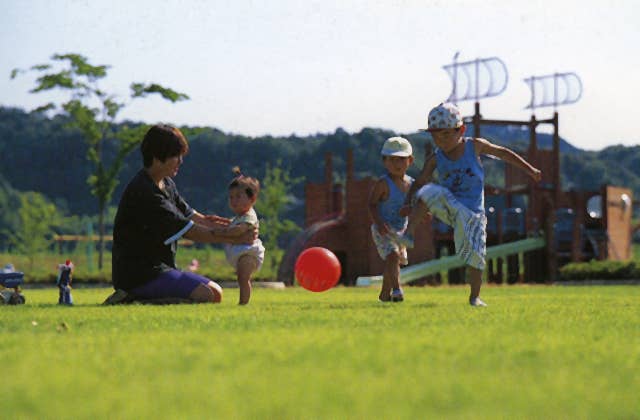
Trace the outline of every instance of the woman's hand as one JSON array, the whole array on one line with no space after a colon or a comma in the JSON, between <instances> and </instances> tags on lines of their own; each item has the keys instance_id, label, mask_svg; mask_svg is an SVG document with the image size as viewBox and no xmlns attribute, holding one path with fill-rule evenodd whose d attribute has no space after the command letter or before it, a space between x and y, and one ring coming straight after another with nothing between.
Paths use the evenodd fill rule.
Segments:
<instances>
[{"instance_id":1,"label":"woman's hand","mask_svg":"<svg viewBox=\"0 0 640 420\"><path fill-rule=\"evenodd\" d=\"M210 229L225 227L229 225L232 219L230 219L216 215L204 215L199 212L195 210L191 218L194 222Z\"/></svg>"},{"instance_id":2,"label":"woman's hand","mask_svg":"<svg viewBox=\"0 0 640 420\"><path fill-rule=\"evenodd\" d=\"M230 219L216 215L206 215L205 214L204 219L210 227L225 227L229 225L231 221L231 219Z\"/></svg>"}]
</instances>

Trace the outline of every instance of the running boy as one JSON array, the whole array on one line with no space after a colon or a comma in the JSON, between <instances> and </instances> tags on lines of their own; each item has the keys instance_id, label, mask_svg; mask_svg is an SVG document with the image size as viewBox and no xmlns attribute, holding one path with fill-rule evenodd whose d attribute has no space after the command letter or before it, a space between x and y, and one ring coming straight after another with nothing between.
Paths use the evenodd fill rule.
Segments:
<instances>
[{"instance_id":1,"label":"running boy","mask_svg":"<svg viewBox=\"0 0 640 420\"><path fill-rule=\"evenodd\" d=\"M401 137L391 137L385 141L381 152L383 163L387 173L378 179L372 188L369 199L369 211L373 221L371 228L372 236L380 256L384 261L383 282L378 300L385 302L390 301L398 302L403 300L403 292L399 284L399 277L400 265L407 265L407 254L406 247L397 243L397 237L404 232L407 225L407 216L401 216L399 212L405 200L405 196L414 180L406 174L407 169L413 162L412 147L408 140Z\"/></svg>"},{"instance_id":2,"label":"running boy","mask_svg":"<svg viewBox=\"0 0 640 420\"><path fill-rule=\"evenodd\" d=\"M428 118L428 128L438 149L432 157L426 161L420 174L407 193L404 206L399 213L404 216L409 215L409 220L405 235L399 237L399 242L408 247L413 247L413 235L415 228L422 218L429 212L445 223L453 227L456 252L469 268L470 297L468 302L473 306L487 306L479 297L486 254L486 218L484 212L484 170L479 158L480 154L492 155L523 170L537 182L541 181L541 172L511 150L492 143L482 138L463 137L466 129L459 109L451 103L442 103L430 111ZM438 175L438 184L430 183L435 169ZM418 200L412 209L410 204L414 193Z\"/></svg>"},{"instance_id":3,"label":"running boy","mask_svg":"<svg viewBox=\"0 0 640 420\"><path fill-rule=\"evenodd\" d=\"M230 183L228 187L229 195L229 205L235 216L231 220L229 225L224 229L224 233L239 236L250 230L257 229L259 225L258 217L253 207L258 197L261 185L257 179L243 175L237 167L233 170L236 176ZM264 260L265 249L260 239L256 238L251 245L242 244L236 245L226 244L225 251L227 261L236 269L237 279L240 291L239 296L239 304L243 305L249 302L252 290L251 281L251 276L260 269Z\"/></svg>"}]
</instances>

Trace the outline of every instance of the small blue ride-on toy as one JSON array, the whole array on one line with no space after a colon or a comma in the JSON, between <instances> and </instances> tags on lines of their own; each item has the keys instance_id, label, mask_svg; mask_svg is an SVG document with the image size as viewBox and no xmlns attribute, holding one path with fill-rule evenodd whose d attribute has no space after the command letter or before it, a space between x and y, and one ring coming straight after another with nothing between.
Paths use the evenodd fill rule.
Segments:
<instances>
[{"instance_id":1,"label":"small blue ride-on toy","mask_svg":"<svg viewBox=\"0 0 640 420\"><path fill-rule=\"evenodd\" d=\"M21 292L20 286L24 280L24 273L20 272L9 272L5 270L0 270L0 304L7 304L16 305L25 303L25 298Z\"/></svg>"}]
</instances>

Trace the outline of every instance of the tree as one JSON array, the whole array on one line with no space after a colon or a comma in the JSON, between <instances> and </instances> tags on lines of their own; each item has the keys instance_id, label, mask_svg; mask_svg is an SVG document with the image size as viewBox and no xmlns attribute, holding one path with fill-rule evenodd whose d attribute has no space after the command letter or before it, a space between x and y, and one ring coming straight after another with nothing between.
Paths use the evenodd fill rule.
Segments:
<instances>
[{"instance_id":1,"label":"tree","mask_svg":"<svg viewBox=\"0 0 640 420\"><path fill-rule=\"evenodd\" d=\"M0 247L5 248L10 242L11 244L10 238L19 225L19 219L16 210L20 205L20 197L18 192L8 183L0 173Z\"/></svg>"},{"instance_id":2,"label":"tree","mask_svg":"<svg viewBox=\"0 0 640 420\"><path fill-rule=\"evenodd\" d=\"M52 241L54 233L53 227L56 226L60 219L60 215L56 206L48 201L42 194L35 192L20 193L20 207L18 211L18 217L19 221L16 231L9 234L9 240L12 244L17 252L28 256L30 269L33 269L33 264L35 257L38 253L46 250L50 245Z\"/></svg>"},{"instance_id":3,"label":"tree","mask_svg":"<svg viewBox=\"0 0 640 420\"><path fill-rule=\"evenodd\" d=\"M256 209L261 219L260 230L260 235L264 243L265 248L269 250L268 254L271 267L276 267L281 251L278 245L278 241L281 235L291 232L299 231L300 229L293 221L285 219L281 219L281 215L285 210L287 206L293 202L293 198L290 194L290 189L297 183L302 181L302 178L291 178L290 173L282 168L282 162L278 161L275 166L267 164L265 176L262 182L262 187L258 201L256 203Z\"/></svg>"},{"instance_id":4,"label":"tree","mask_svg":"<svg viewBox=\"0 0 640 420\"><path fill-rule=\"evenodd\" d=\"M51 63L34 65L28 70L14 69L11 74L11 78L28 71L44 73L36 79L36 87L29 92L36 93L58 89L69 92L70 98L60 103L51 103L38 107L35 111L42 112L55 111L68 115L72 126L80 130L88 146L87 159L93 164L93 172L87 179L93 195L97 198L99 221L99 255L98 268L103 268L104 237L105 233L104 212L112 198L113 192L118 182L117 178L125 158L138 144L146 127L142 126L133 127L126 124L118 131L114 130L116 118L120 111L128 105L100 88L99 81L106 77L109 66L103 65L93 66L81 54L56 54L51 57L52 62L60 63L61 68L55 68ZM131 83L130 100L145 97L150 94L158 94L163 98L172 102L189 99L187 95L156 84ZM117 155L108 160L103 154L105 143L110 141L117 142Z\"/></svg>"}]
</instances>

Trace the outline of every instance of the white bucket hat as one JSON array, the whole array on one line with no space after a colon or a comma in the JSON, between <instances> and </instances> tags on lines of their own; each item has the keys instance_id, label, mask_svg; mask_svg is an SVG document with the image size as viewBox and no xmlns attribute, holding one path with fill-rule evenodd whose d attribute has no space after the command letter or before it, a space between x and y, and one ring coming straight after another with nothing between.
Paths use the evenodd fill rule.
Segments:
<instances>
[{"instance_id":1,"label":"white bucket hat","mask_svg":"<svg viewBox=\"0 0 640 420\"><path fill-rule=\"evenodd\" d=\"M386 140L381 151L382 156L391 156L408 157L412 156L412 147L409 141L402 137L391 137Z\"/></svg>"},{"instance_id":2,"label":"white bucket hat","mask_svg":"<svg viewBox=\"0 0 640 420\"><path fill-rule=\"evenodd\" d=\"M453 103L441 103L430 111L428 115L428 128L421 131L441 130L440 129L460 128L463 124L463 119L460 111Z\"/></svg>"}]
</instances>

